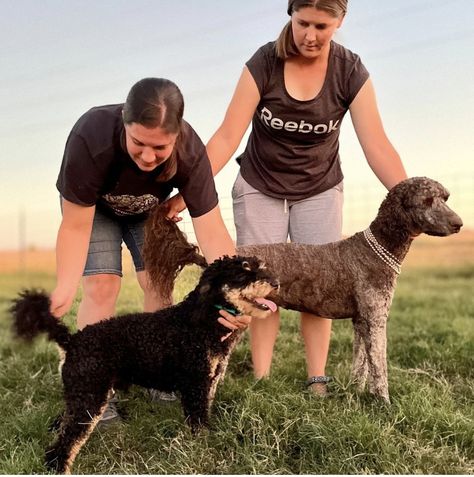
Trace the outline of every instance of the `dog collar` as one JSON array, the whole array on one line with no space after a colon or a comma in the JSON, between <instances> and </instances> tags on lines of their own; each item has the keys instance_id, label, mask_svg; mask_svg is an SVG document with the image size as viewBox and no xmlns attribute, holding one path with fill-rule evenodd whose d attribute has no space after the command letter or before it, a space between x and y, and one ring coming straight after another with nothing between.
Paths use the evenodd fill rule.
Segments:
<instances>
[{"instance_id":1,"label":"dog collar","mask_svg":"<svg viewBox=\"0 0 474 477\"><path fill-rule=\"evenodd\" d=\"M230 308L225 307L221 305L214 304L215 307L220 310L224 310L231 314L235 316L239 314L239 313L237 310Z\"/></svg>"},{"instance_id":2,"label":"dog collar","mask_svg":"<svg viewBox=\"0 0 474 477\"><path fill-rule=\"evenodd\" d=\"M401 264L399 260L392 254L387 250L377 241L369 227L362 232L367 242L375 254L386 264L395 271L396 275L401 273Z\"/></svg>"}]
</instances>

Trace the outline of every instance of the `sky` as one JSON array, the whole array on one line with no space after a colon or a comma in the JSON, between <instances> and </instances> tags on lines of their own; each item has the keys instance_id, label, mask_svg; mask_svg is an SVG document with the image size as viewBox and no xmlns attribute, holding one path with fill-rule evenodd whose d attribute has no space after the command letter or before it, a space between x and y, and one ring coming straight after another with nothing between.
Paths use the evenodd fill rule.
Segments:
<instances>
[{"instance_id":1,"label":"sky","mask_svg":"<svg viewBox=\"0 0 474 477\"><path fill-rule=\"evenodd\" d=\"M183 0L179 2L165 2L158 0L82 0L3 0L0 20L0 165L1 169L0 196L0 250L24 247L53 247L60 220L59 199L55 184L67 136L78 117L93 106L123 102L131 86L141 78L151 76L166 77L178 84L185 98L185 116L205 143L220 124L243 65L260 46L275 39L288 19L286 0ZM409 175L429 176L443 183L452 193L449 203L460 213L467 227L474 228L474 2L470 0L399 0L395 2L376 0L350 0L348 14L335 40L361 56L375 86L379 107L387 134L401 156ZM374 216L385 191L367 165L347 114L341 130L341 158L345 181L345 233L351 233L367 226ZM238 168L232 160L215 179L226 223L231 224L230 191Z\"/></svg>"}]
</instances>

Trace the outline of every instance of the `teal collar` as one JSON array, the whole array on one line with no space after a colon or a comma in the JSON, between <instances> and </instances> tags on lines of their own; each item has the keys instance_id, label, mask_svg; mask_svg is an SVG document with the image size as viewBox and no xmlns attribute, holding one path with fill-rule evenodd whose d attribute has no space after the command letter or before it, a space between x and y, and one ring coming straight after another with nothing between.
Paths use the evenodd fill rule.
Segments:
<instances>
[{"instance_id":1,"label":"teal collar","mask_svg":"<svg viewBox=\"0 0 474 477\"><path fill-rule=\"evenodd\" d=\"M239 313L237 310L230 308L225 307L221 305L214 304L215 307L220 310L224 310L233 315L238 315Z\"/></svg>"}]
</instances>

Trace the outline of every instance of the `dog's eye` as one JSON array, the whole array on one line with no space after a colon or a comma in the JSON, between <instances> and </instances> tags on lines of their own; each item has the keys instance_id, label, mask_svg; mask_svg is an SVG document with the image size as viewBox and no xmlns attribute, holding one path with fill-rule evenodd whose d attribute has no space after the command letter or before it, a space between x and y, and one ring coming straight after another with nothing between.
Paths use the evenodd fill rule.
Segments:
<instances>
[{"instance_id":1,"label":"dog's eye","mask_svg":"<svg viewBox=\"0 0 474 477\"><path fill-rule=\"evenodd\" d=\"M242 266L245 270L250 271L251 271L251 267L249 263L250 262L245 261L243 263L242 261Z\"/></svg>"},{"instance_id":2,"label":"dog's eye","mask_svg":"<svg viewBox=\"0 0 474 477\"><path fill-rule=\"evenodd\" d=\"M428 197L424 199L424 205L428 207L429 207L433 204L434 198L432 197Z\"/></svg>"}]
</instances>

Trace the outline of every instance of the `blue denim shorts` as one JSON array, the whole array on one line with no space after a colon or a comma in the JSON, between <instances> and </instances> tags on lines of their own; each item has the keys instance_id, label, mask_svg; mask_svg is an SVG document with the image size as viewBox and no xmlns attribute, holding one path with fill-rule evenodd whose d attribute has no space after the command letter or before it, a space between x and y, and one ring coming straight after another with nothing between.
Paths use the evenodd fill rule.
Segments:
<instances>
[{"instance_id":1,"label":"blue denim shorts","mask_svg":"<svg viewBox=\"0 0 474 477\"><path fill-rule=\"evenodd\" d=\"M128 221L124 219L117 220L105 215L96 209L94 218L87 259L83 275L86 276L98 274L113 274L122 276L122 242L125 243L130 252L137 272L145 270L141 252L144 241L144 226L145 220L139 221Z\"/></svg>"}]
</instances>

